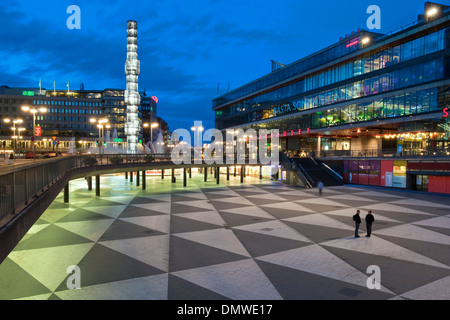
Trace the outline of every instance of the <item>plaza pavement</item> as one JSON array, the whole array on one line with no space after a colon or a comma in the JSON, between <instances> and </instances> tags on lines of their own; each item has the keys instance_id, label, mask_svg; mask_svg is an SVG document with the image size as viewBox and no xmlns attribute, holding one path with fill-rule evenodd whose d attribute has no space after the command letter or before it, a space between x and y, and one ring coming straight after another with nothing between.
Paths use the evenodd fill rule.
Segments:
<instances>
[{"instance_id":1,"label":"plaza pavement","mask_svg":"<svg viewBox=\"0 0 450 320\"><path fill-rule=\"evenodd\" d=\"M450 299L450 197L415 192L356 186L329 187L320 198L316 189L302 189L277 182L247 177L243 185L236 176L217 185L212 177L205 183L201 174L194 174L185 188L180 178L174 185L168 178L148 177L146 191L121 176L102 176L101 197L95 197L95 191L88 191L86 181L82 179L70 182L70 204L64 204L62 194L58 197L8 257L0 266L0 299L68 299L198 300L280 300L413 299L417 300ZM365 225L361 223L360 238L355 239L352 217L356 209L360 209L362 219L368 210L372 210L376 219L370 239L365 237ZM68 290L67 283L70 275L66 269L73 264L80 268L81 290ZM381 289L371 291L367 286L368 266L379 266Z\"/></svg>"}]
</instances>

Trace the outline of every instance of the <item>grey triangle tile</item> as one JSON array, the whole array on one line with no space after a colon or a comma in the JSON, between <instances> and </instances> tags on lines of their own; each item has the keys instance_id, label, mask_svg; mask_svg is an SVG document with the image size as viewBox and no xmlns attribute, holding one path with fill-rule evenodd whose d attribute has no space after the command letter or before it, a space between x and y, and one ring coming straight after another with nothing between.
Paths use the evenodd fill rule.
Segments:
<instances>
[{"instance_id":1,"label":"grey triangle tile","mask_svg":"<svg viewBox=\"0 0 450 320\"><path fill-rule=\"evenodd\" d=\"M203 287L191 282L171 274L169 274L168 289L168 300L206 300L229 300L228 298L213 291L207 289Z\"/></svg>"}]
</instances>

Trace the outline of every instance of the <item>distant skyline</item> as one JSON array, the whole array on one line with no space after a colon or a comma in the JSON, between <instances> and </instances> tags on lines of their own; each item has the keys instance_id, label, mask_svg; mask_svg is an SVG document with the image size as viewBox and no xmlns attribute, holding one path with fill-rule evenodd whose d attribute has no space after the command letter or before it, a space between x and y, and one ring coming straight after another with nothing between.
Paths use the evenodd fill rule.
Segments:
<instances>
[{"instance_id":1,"label":"distant skyline","mask_svg":"<svg viewBox=\"0 0 450 320\"><path fill-rule=\"evenodd\" d=\"M126 21L134 20L138 21L138 55L141 62L141 73L139 79L139 89L159 98L158 115L167 121L171 131L180 128L188 129L197 121L202 121L205 128L214 128L214 114L212 110L212 100L219 94L223 94L269 73L272 59L285 64L291 63L337 42L340 38L360 28L365 29L369 15L365 12L370 5L378 5L381 10L381 30L372 30L384 34L416 21L418 15L423 13L425 1L354 0L343 2L332 1L266 0L251 1L223 0L156 0L152 1L118 0L107 2L96 0L85 1L14 0L0 3L0 85L38 87L41 79L42 87L52 91L55 80L57 89L66 89L66 84L70 81L70 89L79 89L82 82L86 90L110 88L127 88L124 70L126 57ZM66 11L71 4L81 8L81 30L69 30L66 23L70 15ZM450 5L449 1L437 1L443 4Z\"/></svg>"}]
</instances>

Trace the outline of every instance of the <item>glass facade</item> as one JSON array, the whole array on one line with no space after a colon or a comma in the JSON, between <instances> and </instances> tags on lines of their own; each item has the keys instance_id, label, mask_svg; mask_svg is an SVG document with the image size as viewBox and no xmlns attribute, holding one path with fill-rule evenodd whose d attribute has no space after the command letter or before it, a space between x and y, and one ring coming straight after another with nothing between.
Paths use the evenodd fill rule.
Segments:
<instances>
[{"instance_id":1,"label":"glass facade","mask_svg":"<svg viewBox=\"0 0 450 320\"><path fill-rule=\"evenodd\" d=\"M437 88L433 90L423 90L409 94L395 95L395 91L429 83L446 78L446 62L448 58L447 48L450 41L446 40L449 35L448 29L443 29L410 41L381 49L332 67L315 74L304 77L286 86L226 105L226 101L231 101L237 96L235 91L214 100L216 116L216 127L220 129L244 125L272 118L291 115L301 123L310 122L309 128L318 128L356 122L437 111ZM304 114L307 109L322 108L319 112L299 117L295 114ZM370 102L357 103L351 100L359 99L363 101L368 97L373 97ZM256 81L244 87L257 89ZM375 98L380 94L389 94L390 98ZM285 68L292 68L295 64ZM327 110L321 110L328 106ZM343 107L346 102L350 103Z\"/></svg>"}]
</instances>

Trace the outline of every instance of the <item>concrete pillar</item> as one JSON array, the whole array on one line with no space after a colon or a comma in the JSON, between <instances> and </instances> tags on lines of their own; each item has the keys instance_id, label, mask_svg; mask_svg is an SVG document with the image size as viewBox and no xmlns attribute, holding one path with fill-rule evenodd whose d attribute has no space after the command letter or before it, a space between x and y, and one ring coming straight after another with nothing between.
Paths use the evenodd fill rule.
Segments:
<instances>
[{"instance_id":1,"label":"concrete pillar","mask_svg":"<svg viewBox=\"0 0 450 320\"><path fill-rule=\"evenodd\" d=\"M88 177L87 176L88 191L91 191L92 189L92 176Z\"/></svg>"},{"instance_id":2,"label":"concrete pillar","mask_svg":"<svg viewBox=\"0 0 450 320\"><path fill-rule=\"evenodd\" d=\"M175 169L171 169L172 183L175 183L175 180L174 182L175 178Z\"/></svg>"},{"instance_id":3,"label":"concrete pillar","mask_svg":"<svg viewBox=\"0 0 450 320\"><path fill-rule=\"evenodd\" d=\"M259 176L260 180L263 178L262 173L262 166L260 166L259 169Z\"/></svg>"},{"instance_id":4,"label":"concrete pillar","mask_svg":"<svg viewBox=\"0 0 450 320\"><path fill-rule=\"evenodd\" d=\"M321 137L318 137L317 140L317 151L315 156L318 158L321 156Z\"/></svg>"},{"instance_id":5,"label":"concrete pillar","mask_svg":"<svg viewBox=\"0 0 450 320\"><path fill-rule=\"evenodd\" d=\"M69 203L69 184L68 182L64 188L64 203Z\"/></svg>"},{"instance_id":6,"label":"concrete pillar","mask_svg":"<svg viewBox=\"0 0 450 320\"><path fill-rule=\"evenodd\" d=\"M129 172L130 176L130 181L132 184L133 180L133 172L131 171Z\"/></svg>"},{"instance_id":7,"label":"concrete pillar","mask_svg":"<svg viewBox=\"0 0 450 320\"><path fill-rule=\"evenodd\" d=\"M136 174L136 186L140 186L140 178L139 171L137 171Z\"/></svg>"},{"instance_id":8,"label":"concrete pillar","mask_svg":"<svg viewBox=\"0 0 450 320\"><path fill-rule=\"evenodd\" d=\"M241 166L240 178L240 182L243 183L244 181L244 170L245 170L244 166Z\"/></svg>"},{"instance_id":9,"label":"concrete pillar","mask_svg":"<svg viewBox=\"0 0 450 320\"><path fill-rule=\"evenodd\" d=\"M183 186L186 187L187 183L187 168L183 168Z\"/></svg>"},{"instance_id":10,"label":"concrete pillar","mask_svg":"<svg viewBox=\"0 0 450 320\"><path fill-rule=\"evenodd\" d=\"M220 167L216 167L215 169L216 175L216 184L220 184Z\"/></svg>"},{"instance_id":11,"label":"concrete pillar","mask_svg":"<svg viewBox=\"0 0 450 320\"><path fill-rule=\"evenodd\" d=\"M207 182L207 175L208 173L207 170L208 172L207 168L204 168L204 182Z\"/></svg>"},{"instance_id":12,"label":"concrete pillar","mask_svg":"<svg viewBox=\"0 0 450 320\"><path fill-rule=\"evenodd\" d=\"M161 175L161 179L164 180L164 169L162 169Z\"/></svg>"},{"instance_id":13,"label":"concrete pillar","mask_svg":"<svg viewBox=\"0 0 450 320\"><path fill-rule=\"evenodd\" d=\"M144 169L142 172L142 190L146 190L146 172Z\"/></svg>"},{"instance_id":14,"label":"concrete pillar","mask_svg":"<svg viewBox=\"0 0 450 320\"><path fill-rule=\"evenodd\" d=\"M234 177L236 177L237 173L237 168L238 167L234 166Z\"/></svg>"},{"instance_id":15,"label":"concrete pillar","mask_svg":"<svg viewBox=\"0 0 450 320\"><path fill-rule=\"evenodd\" d=\"M191 180L192 176L192 168L189 168L189 177Z\"/></svg>"},{"instance_id":16,"label":"concrete pillar","mask_svg":"<svg viewBox=\"0 0 450 320\"><path fill-rule=\"evenodd\" d=\"M227 166L227 174L226 172L227 176L227 181L231 180L230 179L230 168L231 167Z\"/></svg>"},{"instance_id":17,"label":"concrete pillar","mask_svg":"<svg viewBox=\"0 0 450 320\"><path fill-rule=\"evenodd\" d=\"M100 196L100 175L97 175L96 178L96 196Z\"/></svg>"},{"instance_id":18,"label":"concrete pillar","mask_svg":"<svg viewBox=\"0 0 450 320\"><path fill-rule=\"evenodd\" d=\"M125 172L125 179L129 180L128 179L128 172Z\"/></svg>"}]
</instances>

